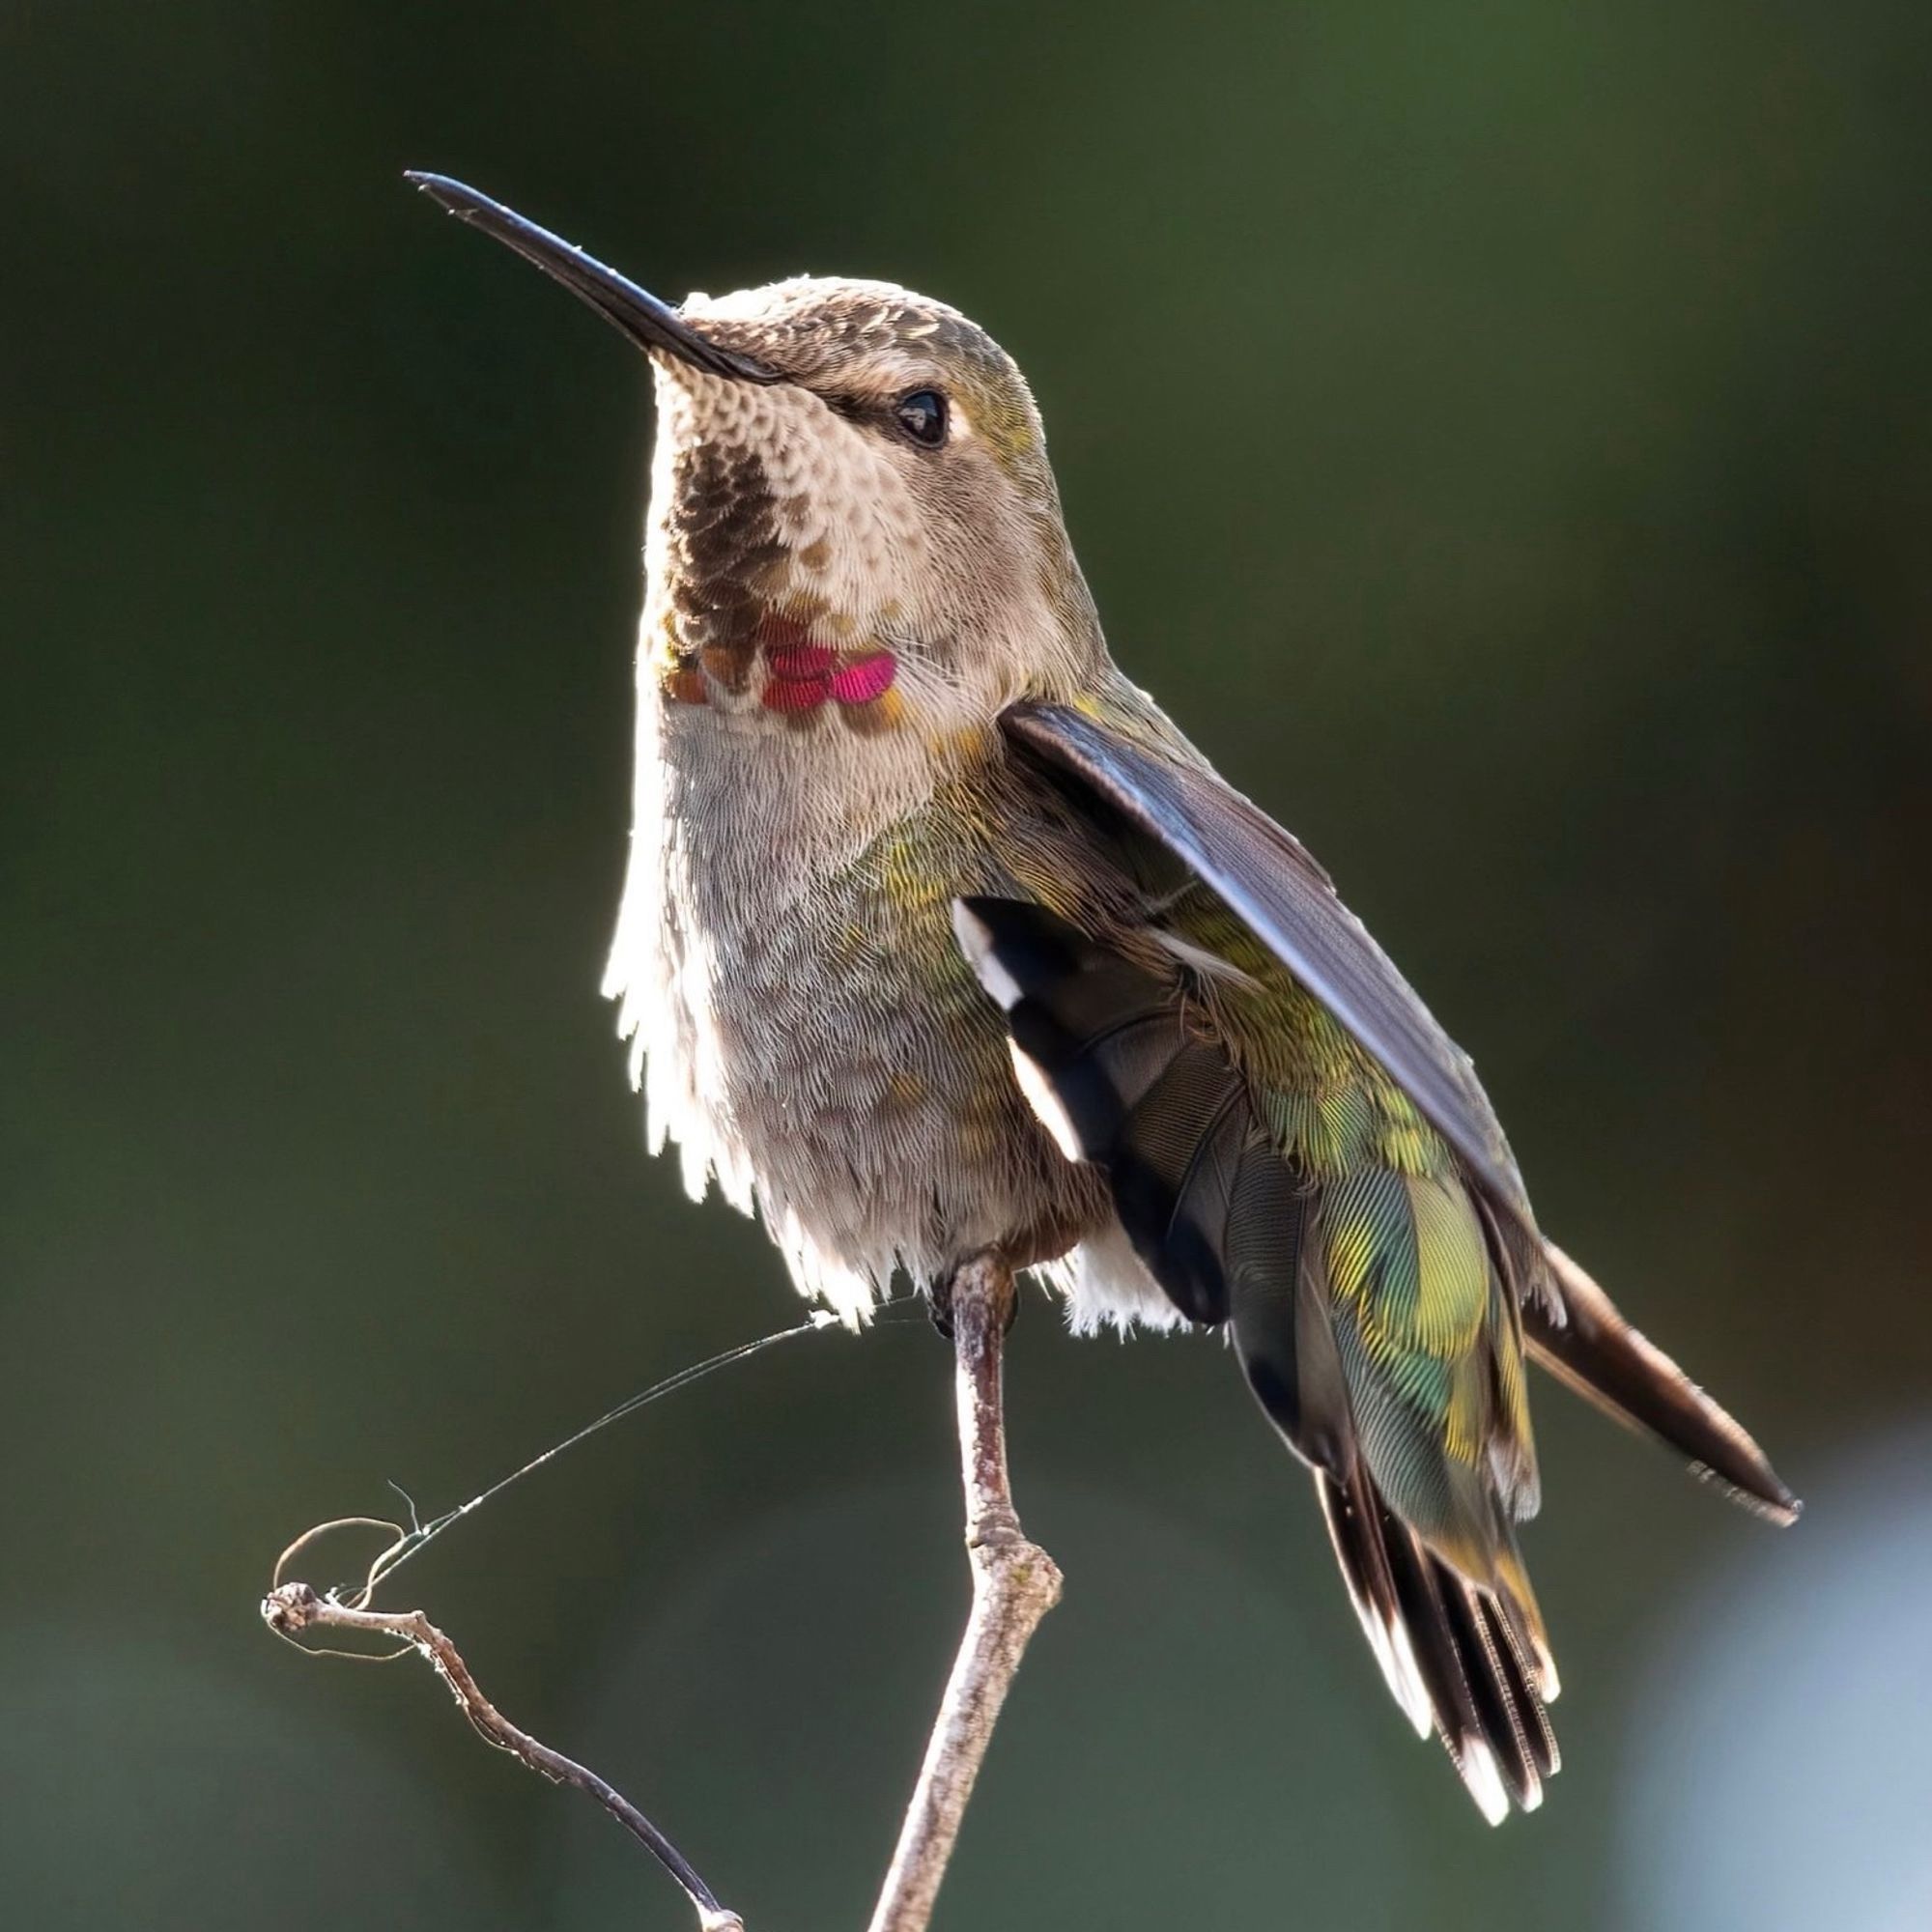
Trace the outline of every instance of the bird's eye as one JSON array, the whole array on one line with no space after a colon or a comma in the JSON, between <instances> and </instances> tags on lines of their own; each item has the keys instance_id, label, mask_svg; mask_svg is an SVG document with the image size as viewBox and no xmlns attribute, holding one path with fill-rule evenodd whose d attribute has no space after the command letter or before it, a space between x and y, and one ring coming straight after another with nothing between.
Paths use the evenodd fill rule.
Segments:
<instances>
[{"instance_id":1,"label":"bird's eye","mask_svg":"<svg viewBox=\"0 0 1932 1932\"><path fill-rule=\"evenodd\" d=\"M895 406L895 416L900 428L911 440L924 447L937 448L945 442L948 427L948 411L945 397L933 389L918 389L900 397Z\"/></svg>"}]
</instances>

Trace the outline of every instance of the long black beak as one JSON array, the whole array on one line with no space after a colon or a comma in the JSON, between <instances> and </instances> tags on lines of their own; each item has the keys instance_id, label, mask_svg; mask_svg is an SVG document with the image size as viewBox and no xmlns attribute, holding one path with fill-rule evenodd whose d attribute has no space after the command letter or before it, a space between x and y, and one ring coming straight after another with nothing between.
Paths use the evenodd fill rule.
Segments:
<instances>
[{"instance_id":1,"label":"long black beak","mask_svg":"<svg viewBox=\"0 0 1932 1932\"><path fill-rule=\"evenodd\" d=\"M712 342L690 326L670 306L578 248L466 185L436 173L410 171L404 177L453 214L497 240L571 291L633 342L649 352L666 354L706 373L739 381L771 385L785 380L779 372L755 358Z\"/></svg>"}]
</instances>

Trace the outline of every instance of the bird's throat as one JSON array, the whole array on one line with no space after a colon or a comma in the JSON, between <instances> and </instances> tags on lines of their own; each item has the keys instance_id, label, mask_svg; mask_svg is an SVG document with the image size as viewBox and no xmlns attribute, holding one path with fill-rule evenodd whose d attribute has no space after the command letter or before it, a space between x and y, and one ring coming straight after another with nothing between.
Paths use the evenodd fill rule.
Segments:
<instances>
[{"instance_id":1,"label":"bird's throat","mask_svg":"<svg viewBox=\"0 0 1932 1932\"><path fill-rule=\"evenodd\" d=\"M821 728L830 722L865 736L893 728L903 720L903 703L897 688L898 661L893 649L828 611L793 600L788 611L764 605L732 641L671 649L664 661L659 686L666 701L678 706L707 706L732 713L771 716L798 728Z\"/></svg>"}]
</instances>

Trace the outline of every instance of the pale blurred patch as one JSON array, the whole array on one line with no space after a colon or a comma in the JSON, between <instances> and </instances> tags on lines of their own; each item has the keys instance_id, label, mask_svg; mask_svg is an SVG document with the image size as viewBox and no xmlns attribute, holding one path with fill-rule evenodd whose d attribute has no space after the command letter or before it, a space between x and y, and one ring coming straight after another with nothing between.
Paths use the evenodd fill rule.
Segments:
<instances>
[{"instance_id":1,"label":"pale blurred patch","mask_svg":"<svg viewBox=\"0 0 1932 1932\"><path fill-rule=\"evenodd\" d=\"M1804 1482L1809 1513L1788 1538L1767 1539L1680 1606L1655 1647L1656 1667L1632 1703L1618 1863L1624 1925L1644 1932L1917 1932L1932 1925L1932 1431L1922 1425L1876 1438Z\"/></svg>"}]
</instances>

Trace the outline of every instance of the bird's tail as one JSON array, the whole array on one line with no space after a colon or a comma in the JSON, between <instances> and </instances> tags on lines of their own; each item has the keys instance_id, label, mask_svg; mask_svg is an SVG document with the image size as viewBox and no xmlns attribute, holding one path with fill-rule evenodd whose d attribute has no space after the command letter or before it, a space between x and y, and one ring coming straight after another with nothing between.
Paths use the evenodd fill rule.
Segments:
<instances>
[{"instance_id":1,"label":"bird's tail","mask_svg":"<svg viewBox=\"0 0 1932 1932\"><path fill-rule=\"evenodd\" d=\"M1543 1783L1559 1769L1560 1754L1544 1707L1559 1689L1534 1606L1517 1563L1519 1591L1505 1581L1493 1591L1478 1587L1439 1557L1390 1510L1359 1463L1347 1482L1317 1470L1315 1481L1336 1555L1358 1617L1392 1692L1420 1737L1437 1730L1460 1776L1490 1823L1500 1823L1514 1804L1528 1811L1541 1804Z\"/></svg>"}]
</instances>

